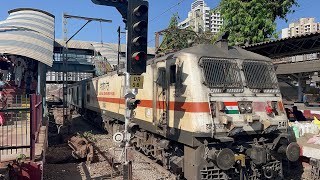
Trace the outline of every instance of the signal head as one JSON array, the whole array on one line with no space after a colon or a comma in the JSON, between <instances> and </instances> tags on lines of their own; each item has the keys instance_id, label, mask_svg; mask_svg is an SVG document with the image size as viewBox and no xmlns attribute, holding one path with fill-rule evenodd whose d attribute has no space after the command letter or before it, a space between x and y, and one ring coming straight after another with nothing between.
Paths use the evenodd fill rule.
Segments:
<instances>
[{"instance_id":1,"label":"signal head","mask_svg":"<svg viewBox=\"0 0 320 180\"><path fill-rule=\"evenodd\" d=\"M146 72L147 51L148 23L148 12L149 8L148 6L148 2L143 0L129 0L128 3L128 17L127 15L128 23L127 22L128 30L128 42L127 51L128 55L127 64L127 73L132 74L138 75Z\"/></svg>"}]
</instances>

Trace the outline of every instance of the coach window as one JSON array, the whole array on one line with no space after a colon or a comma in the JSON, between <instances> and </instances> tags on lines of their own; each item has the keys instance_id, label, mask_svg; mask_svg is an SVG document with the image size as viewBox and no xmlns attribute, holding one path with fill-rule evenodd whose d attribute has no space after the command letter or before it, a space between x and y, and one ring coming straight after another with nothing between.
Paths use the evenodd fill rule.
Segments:
<instances>
[{"instance_id":1,"label":"coach window","mask_svg":"<svg viewBox=\"0 0 320 180\"><path fill-rule=\"evenodd\" d=\"M90 95L88 93L87 98L87 102L90 103Z\"/></svg>"},{"instance_id":2,"label":"coach window","mask_svg":"<svg viewBox=\"0 0 320 180\"><path fill-rule=\"evenodd\" d=\"M174 85L176 82L176 65L171 65L170 68L170 85Z\"/></svg>"},{"instance_id":3,"label":"coach window","mask_svg":"<svg viewBox=\"0 0 320 180\"><path fill-rule=\"evenodd\" d=\"M80 99L79 94L79 86L77 86L76 91L76 104L79 105L79 97Z\"/></svg>"},{"instance_id":4,"label":"coach window","mask_svg":"<svg viewBox=\"0 0 320 180\"><path fill-rule=\"evenodd\" d=\"M71 97L70 102L73 103L74 103L74 98L75 100L74 96L75 98L74 90L75 89L71 88Z\"/></svg>"}]
</instances>

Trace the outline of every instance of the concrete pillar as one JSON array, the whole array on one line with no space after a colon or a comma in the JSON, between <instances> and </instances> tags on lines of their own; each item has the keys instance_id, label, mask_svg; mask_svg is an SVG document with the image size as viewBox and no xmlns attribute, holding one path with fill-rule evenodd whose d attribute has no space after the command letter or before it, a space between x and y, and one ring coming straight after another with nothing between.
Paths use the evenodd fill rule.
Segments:
<instances>
[{"instance_id":1,"label":"concrete pillar","mask_svg":"<svg viewBox=\"0 0 320 180\"><path fill-rule=\"evenodd\" d=\"M40 62L38 62L38 77L37 94L43 95L42 96L42 102L44 103L42 103L44 111L42 112L45 113L46 111L46 79L47 65L44 64Z\"/></svg>"},{"instance_id":2,"label":"concrete pillar","mask_svg":"<svg viewBox=\"0 0 320 180\"><path fill-rule=\"evenodd\" d=\"M298 75L298 102L302 102L303 100L303 94L302 79L302 75L300 72Z\"/></svg>"},{"instance_id":3,"label":"concrete pillar","mask_svg":"<svg viewBox=\"0 0 320 180\"><path fill-rule=\"evenodd\" d=\"M40 62L38 62L38 72L37 83L37 87L36 94L41 94L41 76L42 72L41 74L42 68L41 70L42 66L42 63Z\"/></svg>"}]
</instances>

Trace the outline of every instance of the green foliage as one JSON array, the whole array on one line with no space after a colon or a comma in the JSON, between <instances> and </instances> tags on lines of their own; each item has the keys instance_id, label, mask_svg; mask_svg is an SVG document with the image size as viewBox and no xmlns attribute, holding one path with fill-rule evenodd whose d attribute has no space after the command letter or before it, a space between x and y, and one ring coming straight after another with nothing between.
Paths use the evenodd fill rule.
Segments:
<instances>
[{"instance_id":1,"label":"green foliage","mask_svg":"<svg viewBox=\"0 0 320 180\"><path fill-rule=\"evenodd\" d=\"M207 33L209 32L203 33L198 33L194 32L191 28L185 29L179 29L178 26L178 21L179 17L177 12L171 17L170 22L168 27L164 32L164 34L162 42L159 48L158 53L167 53L177 51L191 46L191 44L210 43L211 40L213 36L212 33Z\"/></svg>"},{"instance_id":2,"label":"green foliage","mask_svg":"<svg viewBox=\"0 0 320 180\"><path fill-rule=\"evenodd\" d=\"M25 154L20 154L16 157L16 161L19 163L21 163L25 161L26 159L27 158Z\"/></svg>"},{"instance_id":3,"label":"green foliage","mask_svg":"<svg viewBox=\"0 0 320 180\"><path fill-rule=\"evenodd\" d=\"M188 38L192 38L190 36L190 32L186 32L180 33L178 27L178 22L179 16L178 18L178 13L175 13L171 18L166 32L164 32L164 34L162 42L159 48L159 52L164 52L162 53L178 50L176 49L180 49L188 47Z\"/></svg>"},{"instance_id":4,"label":"green foliage","mask_svg":"<svg viewBox=\"0 0 320 180\"><path fill-rule=\"evenodd\" d=\"M224 24L220 32L229 31L230 35L229 37L229 41L231 45L237 44L242 45L249 43L249 44L262 42L274 38L278 38L278 33L276 33L276 25L275 20L278 18L283 19L287 21L286 14L295 12L291 8L294 6L298 6L297 0L221 0L218 10L221 12L222 17L224 20Z\"/></svg>"}]
</instances>

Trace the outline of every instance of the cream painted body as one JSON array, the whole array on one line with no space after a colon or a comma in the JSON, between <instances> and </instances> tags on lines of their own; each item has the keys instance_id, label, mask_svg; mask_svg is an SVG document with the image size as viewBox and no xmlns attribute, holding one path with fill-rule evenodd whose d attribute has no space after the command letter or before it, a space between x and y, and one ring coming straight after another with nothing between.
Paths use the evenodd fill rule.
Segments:
<instances>
[{"instance_id":1,"label":"cream painted body","mask_svg":"<svg viewBox=\"0 0 320 180\"><path fill-rule=\"evenodd\" d=\"M199 58L188 53L180 53L174 57L160 60L158 59L150 60L151 62L147 67L147 72L143 74L144 78L144 88L139 90L137 99L142 100L142 104L135 109L135 118L156 125L160 120L164 109L154 108L154 102L166 100L161 92L162 88L153 84L157 81L159 68L165 68L170 63L182 68L182 76L184 88L176 88L173 84L169 86L169 100L171 104L179 102L196 103L207 103L210 110L209 101L220 102L227 102L250 101L256 102L277 101L281 101L281 97L280 93L272 94L256 94L250 91L250 89L244 87L243 93L212 93L210 89L202 83L203 81L202 69L198 65ZM100 109L102 114L110 112L118 114L125 114L124 99L124 77L116 74L112 74L95 78L87 82L86 94L85 103L87 108L93 110ZM211 112L190 112L176 111L169 107L169 127L193 133L212 133L213 135L217 133L225 133L229 131L221 121L217 112L217 118L212 118ZM227 115L230 120L238 127L243 127L243 131L254 132L262 128L250 122L250 115L235 114L237 115ZM259 116L259 122L268 121L271 125L278 126L279 122L287 122L286 116L283 112L278 116L272 117L268 116L266 112L253 112L253 115ZM286 126L279 127L279 129L285 130ZM243 60L236 60L240 62Z\"/></svg>"}]
</instances>

